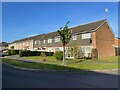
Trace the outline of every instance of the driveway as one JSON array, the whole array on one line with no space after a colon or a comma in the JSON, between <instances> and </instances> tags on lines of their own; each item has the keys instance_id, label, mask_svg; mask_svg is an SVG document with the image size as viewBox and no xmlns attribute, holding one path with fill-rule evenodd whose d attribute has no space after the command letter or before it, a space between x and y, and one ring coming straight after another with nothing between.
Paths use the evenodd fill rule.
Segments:
<instances>
[{"instance_id":1,"label":"driveway","mask_svg":"<svg viewBox=\"0 0 120 90\"><path fill-rule=\"evenodd\" d=\"M22 70L3 64L3 72L2 70L3 78L2 76L3 84L3 88L117 88L118 86L118 75L111 74L107 74L96 72L85 73L71 72L54 72L32 71Z\"/></svg>"}]
</instances>

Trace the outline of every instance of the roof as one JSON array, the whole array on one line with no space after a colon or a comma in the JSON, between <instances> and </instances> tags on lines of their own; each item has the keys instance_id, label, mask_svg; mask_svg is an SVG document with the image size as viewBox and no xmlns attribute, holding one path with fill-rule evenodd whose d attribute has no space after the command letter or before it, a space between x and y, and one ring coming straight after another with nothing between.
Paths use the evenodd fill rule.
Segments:
<instances>
[{"instance_id":1,"label":"roof","mask_svg":"<svg viewBox=\"0 0 120 90\"><path fill-rule=\"evenodd\" d=\"M72 29L72 34L78 34L88 32L92 32L98 28L105 20L106 22L106 19L102 20L101 20L94 22L82 25L76 26L68 29ZM54 32L53 32L46 34L42 34L30 37L25 38L18 40L17 40L12 43L16 42L25 41L26 40L39 39L43 40L44 39L53 38L57 36L58 36L60 35L56 32L58 31Z\"/></svg>"},{"instance_id":2,"label":"roof","mask_svg":"<svg viewBox=\"0 0 120 90\"><path fill-rule=\"evenodd\" d=\"M0 42L0 47L8 47L8 43L6 42Z\"/></svg>"},{"instance_id":3,"label":"roof","mask_svg":"<svg viewBox=\"0 0 120 90\"><path fill-rule=\"evenodd\" d=\"M105 19L103 20L102 20L90 23L78 26L74 27L71 28L74 34L75 33L80 33L87 32L91 32L96 29L105 21L107 20Z\"/></svg>"}]
</instances>

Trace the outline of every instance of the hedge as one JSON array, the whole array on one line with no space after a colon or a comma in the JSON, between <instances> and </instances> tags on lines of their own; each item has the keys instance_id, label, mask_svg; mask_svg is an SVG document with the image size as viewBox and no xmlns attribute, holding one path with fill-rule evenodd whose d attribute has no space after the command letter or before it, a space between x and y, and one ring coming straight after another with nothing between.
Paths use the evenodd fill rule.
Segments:
<instances>
[{"instance_id":1,"label":"hedge","mask_svg":"<svg viewBox=\"0 0 120 90\"><path fill-rule=\"evenodd\" d=\"M27 56L40 56L41 54L41 52L39 51L34 51L24 50L20 50L19 55L20 57ZM54 52L42 52L45 53L46 56L53 56Z\"/></svg>"},{"instance_id":2,"label":"hedge","mask_svg":"<svg viewBox=\"0 0 120 90\"><path fill-rule=\"evenodd\" d=\"M19 51L21 50L14 50L10 49L12 50L8 50L8 55L15 55L19 54Z\"/></svg>"},{"instance_id":3,"label":"hedge","mask_svg":"<svg viewBox=\"0 0 120 90\"><path fill-rule=\"evenodd\" d=\"M62 60L63 58L63 52L61 51L57 51L57 53L56 51L54 55L57 60Z\"/></svg>"}]
</instances>

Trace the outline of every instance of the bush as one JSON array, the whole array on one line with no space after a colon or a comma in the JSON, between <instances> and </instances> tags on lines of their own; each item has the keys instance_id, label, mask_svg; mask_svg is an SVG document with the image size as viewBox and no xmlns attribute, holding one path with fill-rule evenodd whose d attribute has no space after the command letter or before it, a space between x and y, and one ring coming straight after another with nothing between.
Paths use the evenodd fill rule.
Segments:
<instances>
[{"instance_id":1,"label":"bush","mask_svg":"<svg viewBox=\"0 0 120 90\"><path fill-rule=\"evenodd\" d=\"M43 52L41 52L41 55L40 55L43 61L46 61L46 54Z\"/></svg>"},{"instance_id":2,"label":"bush","mask_svg":"<svg viewBox=\"0 0 120 90\"><path fill-rule=\"evenodd\" d=\"M35 51L25 50L21 50L19 53L20 58L21 57L26 56L40 56L41 54L41 52L39 51ZM54 52L42 52L45 53L46 56L53 56Z\"/></svg>"},{"instance_id":3,"label":"bush","mask_svg":"<svg viewBox=\"0 0 120 90\"><path fill-rule=\"evenodd\" d=\"M93 48L92 51L92 58L98 58L98 52L96 48Z\"/></svg>"},{"instance_id":4,"label":"bush","mask_svg":"<svg viewBox=\"0 0 120 90\"><path fill-rule=\"evenodd\" d=\"M11 49L12 50L8 50L8 55L15 55L19 54L19 50L15 50Z\"/></svg>"},{"instance_id":5,"label":"bush","mask_svg":"<svg viewBox=\"0 0 120 90\"><path fill-rule=\"evenodd\" d=\"M30 51L26 50L20 50L19 53L19 57L28 56L30 54L28 52Z\"/></svg>"},{"instance_id":6,"label":"bush","mask_svg":"<svg viewBox=\"0 0 120 90\"><path fill-rule=\"evenodd\" d=\"M57 60L62 60L63 58L63 52L61 51L57 51L57 53L56 51L54 55Z\"/></svg>"},{"instance_id":7,"label":"bush","mask_svg":"<svg viewBox=\"0 0 120 90\"><path fill-rule=\"evenodd\" d=\"M19 55L20 57L27 56L39 56L40 54L40 52L39 51L35 51L25 50L20 50Z\"/></svg>"},{"instance_id":8,"label":"bush","mask_svg":"<svg viewBox=\"0 0 120 90\"><path fill-rule=\"evenodd\" d=\"M86 57L83 58L87 59L92 59L92 57L88 57L90 56Z\"/></svg>"}]
</instances>

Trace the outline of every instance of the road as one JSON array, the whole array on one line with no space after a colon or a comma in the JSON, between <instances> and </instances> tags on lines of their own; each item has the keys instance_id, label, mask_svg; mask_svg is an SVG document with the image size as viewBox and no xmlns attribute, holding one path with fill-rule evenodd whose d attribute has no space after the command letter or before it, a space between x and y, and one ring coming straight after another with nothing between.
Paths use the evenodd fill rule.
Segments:
<instances>
[{"instance_id":1,"label":"road","mask_svg":"<svg viewBox=\"0 0 120 90\"><path fill-rule=\"evenodd\" d=\"M32 71L22 70L3 64L2 73L3 77L2 78L3 85L2 83L4 89L5 88L117 88L118 86L118 77L117 75L107 74L93 72L87 73L70 72L50 72L36 71Z\"/></svg>"}]
</instances>

